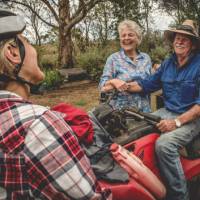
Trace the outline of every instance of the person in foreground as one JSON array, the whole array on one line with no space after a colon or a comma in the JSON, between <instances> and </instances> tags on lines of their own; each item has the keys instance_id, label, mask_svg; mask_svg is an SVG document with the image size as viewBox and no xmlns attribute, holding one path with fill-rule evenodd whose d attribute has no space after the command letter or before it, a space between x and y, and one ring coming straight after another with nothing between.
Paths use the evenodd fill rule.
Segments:
<instances>
[{"instance_id":1,"label":"person in foreground","mask_svg":"<svg viewBox=\"0 0 200 200\"><path fill-rule=\"evenodd\" d=\"M10 199L14 200L29 199L45 199L58 200L79 199L86 200L90 199L94 200L107 199L111 199L111 194L108 192L101 191L90 165L89 161L85 155L69 125L65 122L61 113L49 110L42 106L32 104L27 101L30 89L30 85L38 83L44 79L44 75L38 66L37 59L37 54L35 50L32 46L21 34L25 27L25 25L22 18L7 10L0 9L0 87L0 131L1 135L0 144L0 199Z\"/></svg>"},{"instance_id":2,"label":"person in foreground","mask_svg":"<svg viewBox=\"0 0 200 200\"><path fill-rule=\"evenodd\" d=\"M151 61L149 56L145 53L139 51L138 48L141 42L142 38L142 32L138 24L133 21L129 20L124 20L119 24L118 29L120 41L120 45L121 47L120 51L113 54L108 57L103 73L100 80L99 87L102 92L107 91L107 87L111 87L114 89L118 90L118 95L109 102L115 108L121 108L129 106L134 106L138 108L144 112L150 112L150 103L148 95L143 95L132 93L127 92L127 84L125 84L141 78L146 78L150 75L151 71Z\"/></svg>"},{"instance_id":3,"label":"person in foreground","mask_svg":"<svg viewBox=\"0 0 200 200\"><path fill-rule=\"evenodd\" d=\"M163 62L157 72L148 79L138 81L129 85L129 90L132 92L140 92L149 93L158 90L162 88L163 92L165 108L161 108L153 114L161 116L162 120L157 125L158 129L163 133L156 142L155 148L160 168L168 189L166 200L188 200L189 196L186 182L179 155L179 150L186 145L199 134L200 126L200 118L199 120L200 112L200 54L198 53L200 41L195 24L192 20L185 20L182 25L180 25L172 29L166 30L164 35L168 40L172 42L174 53L167 59Z\"/></svg>"}]
</instances>

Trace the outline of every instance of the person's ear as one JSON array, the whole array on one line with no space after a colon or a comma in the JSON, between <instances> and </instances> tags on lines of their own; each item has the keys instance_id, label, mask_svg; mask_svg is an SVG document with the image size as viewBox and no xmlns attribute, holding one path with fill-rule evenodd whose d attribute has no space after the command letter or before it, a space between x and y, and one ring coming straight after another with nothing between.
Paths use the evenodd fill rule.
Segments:
<instances>
[{"instance_id":1,"label":"person's ear","mask_svg":"<svg viewBox=\"0 0 200 200\"><path fill-rule=\"evenodd\" d=\"M12 63L15 64L15 65L20 63L21 62L21 58L20 55L19 50L18 48L13 46L9 44L8 44L4 52L5 57Z\"/></svg>"},{"instance_id":2,"label":"person's ear","mask_svg":"<svg viewBox=\"0 0 200 200\"><path fill-rule=\"evenodd\" d=\"M198 42L193 42L192 45L192 49L193 51L197 49L198 49Z\"/></svg>"}]
</instances>

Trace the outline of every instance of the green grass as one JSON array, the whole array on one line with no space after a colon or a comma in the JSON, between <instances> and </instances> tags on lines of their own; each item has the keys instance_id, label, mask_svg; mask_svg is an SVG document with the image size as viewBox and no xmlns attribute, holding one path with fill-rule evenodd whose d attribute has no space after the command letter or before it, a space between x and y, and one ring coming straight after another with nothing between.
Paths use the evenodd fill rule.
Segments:
<instances>
[{"instance_id":1,"label":"green grass","mask_svg":"<svg viewBox=\"0 0 200 200\"><path fill-rule=\"evenodd\" d=\"M87 104L86 101L85 101L81 99L82 100L80 100L76 102L75 103L76 106L85 106Z\"/></svg>"}]
</instances>

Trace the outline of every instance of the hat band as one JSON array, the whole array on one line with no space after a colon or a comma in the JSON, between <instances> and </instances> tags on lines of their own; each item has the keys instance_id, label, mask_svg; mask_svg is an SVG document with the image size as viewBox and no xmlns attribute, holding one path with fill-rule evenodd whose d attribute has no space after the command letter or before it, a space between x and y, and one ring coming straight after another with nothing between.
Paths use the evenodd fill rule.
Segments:
<instances>
[{"instance_id":1,"label":"hat band","mask_svg":"<svg viewBox=\"0 0 200 200\"><path fill-rule=\"evenodd\" d=\"M193 28L191 26L187 25L180 25L175 29L180 30L186 31L195 35L196 35L194 32Z\"/></svg>"}]
</instances>

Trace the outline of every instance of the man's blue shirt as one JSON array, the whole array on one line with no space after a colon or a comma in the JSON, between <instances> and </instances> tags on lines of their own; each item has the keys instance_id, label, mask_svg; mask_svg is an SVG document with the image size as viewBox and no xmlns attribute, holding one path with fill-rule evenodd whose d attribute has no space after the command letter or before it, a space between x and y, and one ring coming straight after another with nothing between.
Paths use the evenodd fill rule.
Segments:
<instances>
[{"instance_id":1,"label":"man's blue shirt","mask_svg":"<svg viewBox=\"0 0 200 200\"><path fill-rule=\"evenodd\" d=\"M139 85L143 88L144 93L148 93L153 92L162 88L163 92L164 102L166 109L178 113L183 113L190 109L194 104L200 104L200 54L192 54L189 58L187 63L183 66L178 68L177 61L174 53L170 58L166 59L161 65L157 72L153 75L150 78L138 81Z\"/></svg>"}]
</instances>

